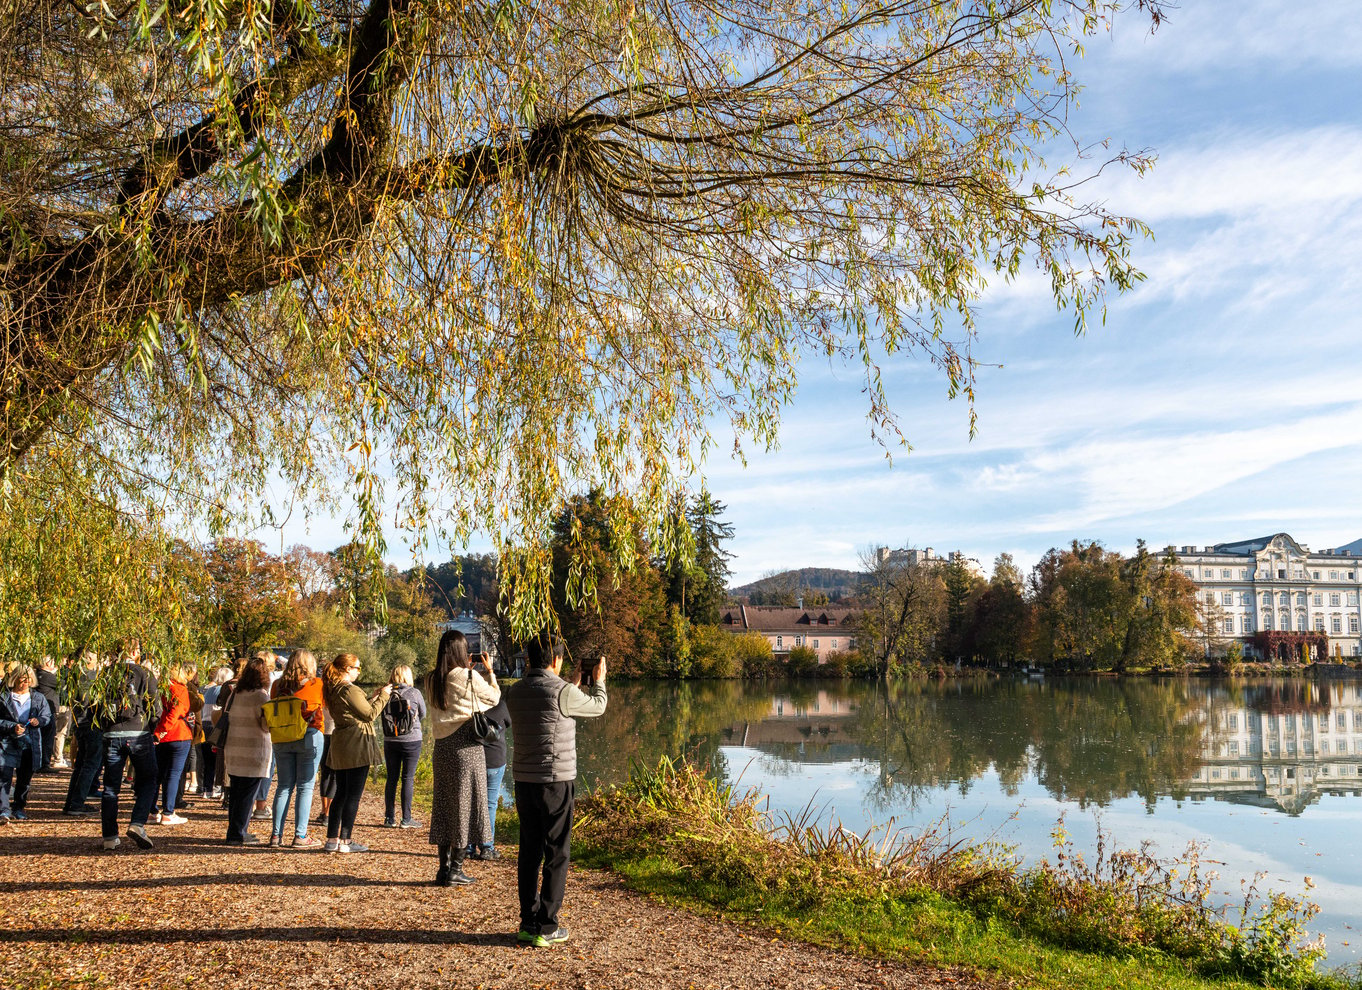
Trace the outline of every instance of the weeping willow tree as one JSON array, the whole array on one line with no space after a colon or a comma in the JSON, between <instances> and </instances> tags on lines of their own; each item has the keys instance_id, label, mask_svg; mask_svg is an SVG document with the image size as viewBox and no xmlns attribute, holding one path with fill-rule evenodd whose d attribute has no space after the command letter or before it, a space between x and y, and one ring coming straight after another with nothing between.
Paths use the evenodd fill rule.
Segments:
<instances>
[{"instance_id":1,"label":"weeping willow tree","mask_svg":"<svg viewBox=\"0 0 1362 990\"><path fill-rule=\"evenodd\" d=\"M593 490L619 497L613 527L665 552L676 544L674 496L715 447L768 447L808 354L861 368L871 435L889 447L905 441L879 373L885 358L905 352L940 368L948 394L974 398L974 306L988 282L1036 265L1077 325L1138 277L1127 252L1143 226L1082 198L1079 180L1112 162L1088 159L1068 126L1082 44L1124 13L1108 0L563 0L550 4L510 0L3 0L0 28L0 460L8 494L53 491L78 504L69 477L92 477L123 506L151 498L176 517L222 530L340 501L375 554L386 526L461 542L480 532L497 543L521 628L540 620L549 597L551 519L567 495ZM1131 17L1160 18L1150 0L1132 0ZM1110 160L1141 171L1147 158L1122 152ZM600 575L585 568L574 585L588 595Z\"/></svg>"}]
</instances>

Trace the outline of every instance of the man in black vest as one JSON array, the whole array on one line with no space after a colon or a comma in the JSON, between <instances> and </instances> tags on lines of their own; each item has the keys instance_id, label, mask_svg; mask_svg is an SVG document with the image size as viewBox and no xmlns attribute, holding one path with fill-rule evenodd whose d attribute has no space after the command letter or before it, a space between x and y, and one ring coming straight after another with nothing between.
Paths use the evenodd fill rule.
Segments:
<instances>
[{"instance_id":1,"label":"man in black vest","mask_svg":"<svg viewBox=\"0 0 1362 990\"><path fill-rule=\"evenodd\" d=\"M518 887L521 915L517 941L542 948L568 940L568 930L559 924L558 914L563 902L570 857L570 837L574 807L576 768L575 719L601 716L607 708L605 657L597 659L585 692L581 688L582 672L578 668L571 683L560 678L564 646L546 633L527 645L528 668L523 678L505 692L514 740L512 764L516 804L520 820Z\"/></svg>"}]
</instances>

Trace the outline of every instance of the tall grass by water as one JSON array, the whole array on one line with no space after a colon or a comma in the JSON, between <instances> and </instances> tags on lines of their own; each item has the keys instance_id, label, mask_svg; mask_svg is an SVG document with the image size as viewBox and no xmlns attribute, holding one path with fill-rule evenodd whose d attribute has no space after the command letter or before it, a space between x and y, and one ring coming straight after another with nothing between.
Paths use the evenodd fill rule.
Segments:
<instances>
[{"instance_id":1,"label":"tall grass by water","mask_svg":"<svg viewBox=\"0 0 1362 990\"><path fill-rule=\"evenodd\" d=\"M912 832L890 828L859 833L819 822L811 810L797 816L771 816L761 795L717 781L692 764L664 758L655 766L635 766L626 785L601 789L581 802L575 842L586 860L617 870L635 886L696 906L773 925L799 937L869 953L984 969L1039 987L1199 987L1213 983L1330 990L1362 987L1356 975L1316 971L1324 948L1305 934L1314 906L1247 883L1243 902L1231 910L1214 906L1211 896L1212 873L1194 846L1177 859L1158 859L1149 849L1115 850L1102 838L1090 861L1076 851L1059 822L1053 859L1025 865L1003 844L966 842L939 826Z\"/></svg>"}]
</instances>

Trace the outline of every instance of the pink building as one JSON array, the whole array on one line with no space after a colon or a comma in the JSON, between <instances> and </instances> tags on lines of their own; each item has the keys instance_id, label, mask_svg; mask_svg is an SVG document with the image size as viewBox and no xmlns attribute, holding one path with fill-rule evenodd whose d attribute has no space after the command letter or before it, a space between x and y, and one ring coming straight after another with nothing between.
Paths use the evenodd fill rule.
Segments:
<instances>
[{"instance_id":1,"label":"pink building","mask_svg":"<svg viewBox=\"0 0 1362 990\"><path fill-rule=\"evenodd\" d=\"M860 610L845 607L793 608L778 606L739 606L725 611L721 618L721 626L735 633L758 632L768 639L777 658L785 658L794 646L805 646L817 652L819 663L824 663L829 653L850 651L855 648L854 624Z\"/></svg>"}]
</instances>

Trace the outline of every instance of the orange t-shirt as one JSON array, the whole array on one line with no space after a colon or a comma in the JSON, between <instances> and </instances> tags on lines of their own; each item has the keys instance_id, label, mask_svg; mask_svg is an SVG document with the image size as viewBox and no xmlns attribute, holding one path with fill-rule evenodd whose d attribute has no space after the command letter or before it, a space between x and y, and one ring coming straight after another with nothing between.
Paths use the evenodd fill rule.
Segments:
<instances>
[{"instance_id":1,"label":"orange t-shirt","mask_svg":"<svg viewBox=\"0 0 1362 990\"><path fill-rule=\"evenodd\" d=\"M304 703L304 715L310 727L321 731L323 727L323 712L324 708L323 693L323 679L315 676L290 696L299 697ZM270 694L271 698L278 698L283 693L280 689L281 681L276 680L271 687Z\"/></svg>"}]
</instances>

